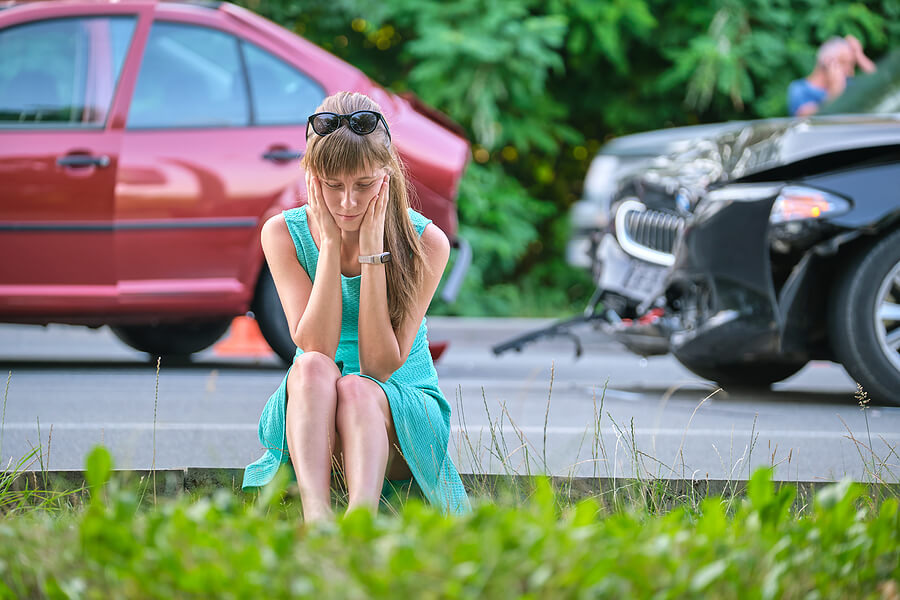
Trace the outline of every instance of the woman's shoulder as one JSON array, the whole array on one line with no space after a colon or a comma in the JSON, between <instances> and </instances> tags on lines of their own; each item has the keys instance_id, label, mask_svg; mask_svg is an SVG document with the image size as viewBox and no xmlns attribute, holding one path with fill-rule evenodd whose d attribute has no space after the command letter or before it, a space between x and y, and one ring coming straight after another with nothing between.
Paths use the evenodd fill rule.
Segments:
<instances>
[{"instance_id":1,"label":"woman's shoulder","mask_svg":"<svg viewBox=\"0 0 900 600\"><path fill-rule=\"evenodd\" d=\"M292 237L298 245L306 244L311 234L308 223L307 204L302 206L282 211L280 214L283 218L289 232Z\"/></svg>"},{"instance_id":2,"label":"woman's shoulder","mask_svg":"<svg viewBox=\"0 0 900 600\"><path fill-rule=\"evenodd\" d=\"M409 216L420 238L422 244L426 252L429 256L446 258L449 255L450 245L448 238L440 228L433 224L433 221L410 207L408 210Z\"/></svg>"},{"instance_id":3,"label":"woman's shoulder","mask_svg":"<svg viewBox=\"0 0 900 600\"><path fill-rule=\"evenodd\" d=\"M284 213L277 213L266 220L261 229L260 237L263 248L266 252L282 247L289 243L293 245L292 239Z\"/></svg>"},{"instance_id":4,"label":"woman's shoulder","mask_svg":"<svg viewBox=\"0 0 900 600\"><path fill-rule=\"evenodd\" d=\"M282 211L269 217L263 225L262 230L262 236L268 236L286 234L290 233L291 228L299 223L305 222L306 218L306 205L299 207Z\"/></svg>"},{"instance_id":5,"label":"woman's shoulder","mask_svg":"<svg viewBox=\"0 0 900 600\"><path fill-rule=\"evenodd\" d=\"M424 230L420 235L421 244L426 253L431 259L435 259L444 263L448 260L450 251L450 243L447 237L443 231L429 220L424 226Z\"/></svg>"},{"instance_id":6,"label":"woman's shoulder","mask_svg":"<svg viewBox=\"0 0 900 600\"><path fill-rule=\"evenodd\" d=\"M295 248L303 242L306 219L306 205L300 207L282 211L269 217L263 225L261 232L261 239L264 251L268 245L273 248L279 247L286 248L291 247Z\"/></svg>"},{"instance_id":7,"label":"woman's shoulder","mask_svg":"<svg viewBox=\"0 0 900 600\"><path fill-rule=\"evenodd\" d=\"M301 206L283 211L279 214L283 215L285 221L289 223L305 221L306 217L307 205L305 204Z\"/></svg>"},{"instance_id":8,"label":"woman's shoulder","mask_svg":"<svg viewBox=\"0 0 900 600\"><path fill-rule=\"evenodd\" d=\"M418 234L421 236L425 230L428 224L432 223L432 221L411 207L408 207L408 213L411 221Z\"/></svg>"}]
</instances>

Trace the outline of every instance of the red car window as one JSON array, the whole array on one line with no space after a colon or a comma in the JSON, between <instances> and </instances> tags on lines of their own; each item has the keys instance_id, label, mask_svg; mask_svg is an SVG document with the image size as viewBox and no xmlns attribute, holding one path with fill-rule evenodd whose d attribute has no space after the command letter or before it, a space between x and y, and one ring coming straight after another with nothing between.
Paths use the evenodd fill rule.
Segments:
<instances>
[{"instance_id":1,"label":"red car window","mask_svg":"<svg viewBox=\"0 0 900 600\"><path fill-rule=\"evenodd\" d=\"M254 45L244 42L242 46L249 77L253 108L253 123L259 125L298 125L305 124L307 116L313 113L326 95L322 86L287 63Z\"/></svg>"},{"instance_id":2,"label":"red car window","mask_svg":"<svg viewBox=\"0 0 900 600\"><path fill-rule=\"evenodd\" d=\"M237 39L221 31L192 25L158 22L152 26L142 61L127 123L128 128L215 127L239 127L249 125L249 104L241 64Z\"/></svg>"},{"instance_id":3,"label":"red car window","mask_svg":"<svg viewBox=\"0 0 900 600\"><path fill-rule=\"evenodd\" d=\"M136 19L129 17L90 17L54 19L13 27L0 32L0 119L0 126L25 128L102 127L105 123L115 88L134 29Z\"/></svg>"}]
</instances>

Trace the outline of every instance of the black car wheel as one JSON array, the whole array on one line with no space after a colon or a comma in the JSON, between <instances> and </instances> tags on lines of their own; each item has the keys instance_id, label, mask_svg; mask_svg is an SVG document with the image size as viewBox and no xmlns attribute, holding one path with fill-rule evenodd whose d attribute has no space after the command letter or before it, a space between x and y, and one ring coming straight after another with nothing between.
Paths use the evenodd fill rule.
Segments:
<instances>
[{"instance_id":1,"label":"black car wheel","mask_svg":"<svg viewBox=\"0 0 900 600\"><path fill-rule=\"evenodd\" d=\"M807 361L738 363L717 365L713 367L691 364L679 359L684 366L699 376L715 382L726 389L767 389L771 384L787 378L796 373L805 366Z\"/></svg>"},{"instance_id":2,"label":"black car wheel","mask_svg":"<svg viewBox=\"0 0 900 600\"><path fill-rule=\"evenodd\" d=\"M829 328L832 349L850 376L865 388L871 399L900 405L900 229L884 237L856 256L845 265L837 282L830 307Z\"/></svg>"},{"instance_id":3,"label":"black car wheel","mask_svg":"<svg viewBox=\"0 0 900 600\"><path fill-rule=\"evenodd\" d=\"M254 303L252 309L260 329L266 341L281 359L288 365L292 363L297 347L291 338L289 329L273 279L268 269L264 267L258 281Z\"/></svg>"},{"instance_id":4,"label":"black car wheel","mask_svg":"<svg viewBox=\"0 0 900 600\"><path fill-rule=\"evenodd\" d=\"M169 324L116 326L111 329L117 337L131 347L155 357L176 357L183 358L210 346L218 340L228 329L232 319L225 319L208 322Z\"/></svg>"}]
</instances>

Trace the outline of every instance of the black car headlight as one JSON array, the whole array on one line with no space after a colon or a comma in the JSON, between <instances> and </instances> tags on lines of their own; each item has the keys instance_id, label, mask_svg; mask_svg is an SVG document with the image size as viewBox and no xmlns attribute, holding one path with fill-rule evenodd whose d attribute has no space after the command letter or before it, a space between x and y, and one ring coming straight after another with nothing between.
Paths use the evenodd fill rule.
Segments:
<instances>
[{"instance_id":1,"label":"black car headlight","mask_svg":"<svg viewBox=\"0 0 900 600\"><path fill-rule=\"evenodd\" d=\"M851 210L851 205L848 200L835 194L807 186L787 185L782 188L772 207L769 219L769 240L772 250L781 253L787 253L795 249L805 249L821 239L835 227L828 220Z\"/></svg>"}]
</instances>

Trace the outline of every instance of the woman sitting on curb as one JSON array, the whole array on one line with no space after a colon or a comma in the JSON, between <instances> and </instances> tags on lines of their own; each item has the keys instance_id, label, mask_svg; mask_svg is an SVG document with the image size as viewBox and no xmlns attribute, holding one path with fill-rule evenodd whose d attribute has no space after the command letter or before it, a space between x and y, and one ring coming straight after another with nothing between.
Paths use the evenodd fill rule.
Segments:
<instances>
[{"instance_id":1,"label":"woman sitting on curb","mask_svg":"<svg viewBox=\"0 0 900 600\"><path fill-rule=\"evenodd\" d=\"M242 488L251 489L270 482L281 463L291 461L300 491L304 519L311 522L331 515L332 464L340 466L345 474L350 508L377 506L384 487L395 481L413 478L429 501L450 514L469 511L469 501L448 451L451 407L439 388L427 340L425 314L448 261L450 244L441 230L409 206L406 176L379 106L364 94L342 92L326 98L307 124L307 151L302 161L306 174L308 205L273 216L262 226L261 243L297 349L292 367L263 410L258 433L266 454L246 468Z\"/></svg>"}]
</instances>

